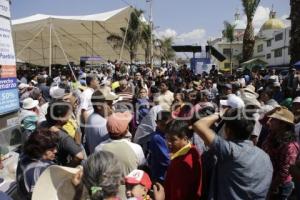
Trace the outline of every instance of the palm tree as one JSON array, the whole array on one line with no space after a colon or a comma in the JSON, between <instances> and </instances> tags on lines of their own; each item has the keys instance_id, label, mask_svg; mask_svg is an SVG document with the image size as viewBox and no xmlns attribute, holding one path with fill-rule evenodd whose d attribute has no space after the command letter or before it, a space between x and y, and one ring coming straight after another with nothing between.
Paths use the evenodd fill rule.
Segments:
<instances>
[{"instance_id":1,"label":"palm tree","mask_svg":"<svg viewBox=\"0 0 300 200\"><path fill-rule=\"evenodd\" d=\"M254 50L255 41L253 24L252 24L255 13L258 6L260 2L260 0L242 0L242 2L247 19L247 26L244 34L243 43L243 61L246 61L252 58Z\"/></svg>"},{"instance_id":2,"label":"palm tree","mask_svg":"<svg viewBox=\"0 0 300 200\"><path fill-rule=\"evenodd\" d=\"M150 56L151 46L151 25L149 24L144 23L143 25L142 34L142 42L145 52L145 64L148 65L146 64L150 63L150 58L151 60ZM152 44L154 43L152 40Z\"/></svg>"},{"instance_id":3,"label":"palm tree","mask_svg":"<svg viewBox=\"0 0 300 200\"><path fill-rule=\"evenodd\" d=\"M296 62L300 60L300 11L299 13L300 7L300 1L298 0L290 0L291 10L290 14L291 24L291 37L290 44L291 60L291 64L295 64Z\"/></svg>"},{"instance_id":4,"label":"palm tree","mask_svg":"<svg viewBox=\"0 0 300 200\"><path fill-rule=\"evenodd\" d=\"M128 23L128 27L124 27L120 28L121 32L121 35L113 33L107 37L107 41L111 43L112 43L113 48L118 49L118 48L122 48L123 44L123 38L125 38L124 47L129 53L130 57L130 63L132 64L133 61L136 57L137 50L142 38L143 23L140 19L141 16L143 12L142 10L138 10L134 9L130 16L129 22Z\"/></svg>"},{"instance_id":5,"label":"palm tree","mask_svg":"<svg viewBox=\"0 0 300 200\"><path fill-rule=\"evenodd\" d=\"M159 40L160 45L159 45L161 57L161 63L162 65L163 61L166 61L167 66L168 65L168 61L174 58L175 58L175 52L172 47L173 43L173 38L171 37L165 37L167 38L163 38Z\"/></svg>"},{"instance_id":6,"label":"palm tree","mask_svg":"<svg viewBox=\"0 0 300 200\"><path fill-rule=\"evenodd\" d=\"M230 41L230 65L231 75L232 73L232 44L234 40L234 31L236 26L232 24L227 21L224 22L225 28L223 32L225 39L226 37L229 43Z\"/></svg>"}]
</instances>

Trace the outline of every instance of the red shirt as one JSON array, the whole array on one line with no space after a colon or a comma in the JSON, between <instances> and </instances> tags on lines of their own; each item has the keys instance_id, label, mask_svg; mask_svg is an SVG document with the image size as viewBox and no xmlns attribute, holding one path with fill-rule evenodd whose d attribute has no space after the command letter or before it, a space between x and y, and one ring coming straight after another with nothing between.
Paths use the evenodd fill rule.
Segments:
<instances>
[{"instance_id":1,"label":"red shirt","mask_svg":"<svg viewBox=\"0 0 300 200\"><path fill-rule=\"evenodd\" d=\"M165 200L197 200L201 197L202 181L202 167L200 155L194 146L192 146L189 151L185 154L177 157L172 160L168 168L167 172L164 187L165 185Z\"/></svg>"},{"instance_id":2,"label":"red shirt","mask_svg":"<svg viewBox=\"0 0 300 200\"><path fill-rule=\"evenodd\" d=\"M292 177L289 171L290 166L294 164L297 158L297 156L299 152L299 145L297 141L295 141L279 145L280 146L273 147L271 143L271 137L269 136L266 141L263 145L263 149L264 149L266 153L268 153L272 162L274 170L273 175L273 181L275 181L279 184L282 184L287 183L292 181Z\"/></svg>"}]
</instances>

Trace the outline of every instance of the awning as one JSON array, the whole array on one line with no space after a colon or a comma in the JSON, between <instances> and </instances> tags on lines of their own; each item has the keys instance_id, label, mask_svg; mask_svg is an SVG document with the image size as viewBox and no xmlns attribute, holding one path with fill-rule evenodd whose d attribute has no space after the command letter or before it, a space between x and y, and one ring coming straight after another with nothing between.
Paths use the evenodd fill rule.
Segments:
<instances>
[{"instance_id":1,"label":"awning","mask_svg":"<svg viewBox=\"0 0 300 200\"><path fill-rule=\"evenodd\" d=\"M250 70L254 67L265 67L268 63L258 58L254 58L245 62L241 63L241 67L244 69L248 69Z\"/></svg>"},{"instance_id":2,"label":"awning","mask_svg":"<svg viewBox=\"0 0 300 200\"><path fill-rule=\"evenodd\" d=\"M298 69L300 69L300 61L299 61L295 63L294 66Z\"/></svg>"},{"instance_id":3,"label":"awning","mask_svg":"<svg viewBox=\"0 0 300 200\"><path fill-rule=\"evenodd\" d=\"M121 34L120 28L127 26L130 15L133 10L131 6L107 12L90 15L78 16L61 16L38 14L25 18L14 20L12 22L13 37L17 59L30 63L43 66L48 66L50 62L50 57L52 57L51 64L67 64L65 57L67 57L68 61L78 64L80 63L80 57L85 56L100 56L105 60L112 60L119 59L120 49L114 49L112 45L107 42L107 37L112 33ZM129 61L129 53L124 49L122 56L122 60ZM141 60L144 58L144 52L140 50L137 54ZM51 47L51 54L50 51L50 45Z\"/></svg>"}]
</instances>

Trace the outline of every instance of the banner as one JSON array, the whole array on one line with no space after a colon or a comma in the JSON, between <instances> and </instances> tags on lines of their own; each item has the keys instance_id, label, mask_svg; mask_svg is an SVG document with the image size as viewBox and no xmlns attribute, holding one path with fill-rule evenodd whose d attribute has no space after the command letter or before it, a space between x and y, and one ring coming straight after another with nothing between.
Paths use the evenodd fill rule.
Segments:
<instances>
[{"instance_id":1,"label":"banner","mask_svg":"<svg viewBox=\"0 0 300 200\"><path fill-rule=\"evenodd\" d=\"M3 16L8 18L12 17L10 15L9 3L9 0L0 0L0 16Z\"/></svg>"},{"instance_id":2,"label":"banner","mask_svg":"<svg viewBox=\"0 0 300 200\"><path fill-rule=\"evenodd\" d=\"M191 68L194 74L199 75L197 74L202 74L204 72L209 73L212 66L211 61L209 58L193 58L190 60L191 64Z\"/></svg>"},{"instance_id":3,"label":"banner","mask_svg":"<svg viewBox=\"0 0 300 200\"><path fill-rule=\"evenodd\" d=\"M16 66L16 62L13 42L11 29L10 12L10 7L9 0L0 0L0 115L8 113L15 111L19 109L19 96L17 87Z\"/></svg>"}]
</instances>

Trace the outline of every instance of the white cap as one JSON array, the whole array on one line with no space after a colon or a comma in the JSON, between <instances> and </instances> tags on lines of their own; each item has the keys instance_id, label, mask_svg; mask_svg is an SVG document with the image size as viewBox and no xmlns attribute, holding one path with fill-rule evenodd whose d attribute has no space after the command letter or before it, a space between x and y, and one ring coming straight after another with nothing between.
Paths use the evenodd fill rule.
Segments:
<instances>
[{"instance_id":1,"label":"white cap","mask_svg":"<svg viewBox=\"0 0 300 200\"><path fill-rule=\"evenodd\" d=\"M58 86L54 86L52 87L51 87L49 92L51 97L55 99L62 99L64 97L65 93L65 89L61 88Z\"/></svg>"},{"instance_id":2,"label":"white cap","mask_svg":"<svg viewBox=\"0 0 300 200\"><path fill-rule=\"evenodd\" d=\"M27 98L23 100L23 104L22 108L26 110L31 109L38 106L39 102L38 100L34 100L31 98Z\"/></svg>"},{"instance_id":3,"label":"white cap","mask_svg":"<svg viewBox=\"0 0 300 200\"><path fill-rule=\"evenodd\" d=\"M220 100L220 105L224 106L228 106L232 108L241 108L245 107L244 101L239 97L235 95L229 95L228 99L226 100Z\"/></svg>"},{"instance_id":4,"label":"white cap","mask_svg":"<svg viewBox=\"0 0 300 200\"><path fill-rule=\"evenodd\" d=\"M300 103L300 97L299 96L297 97L293 100L293 103Z\"/></svg>"}]
</instances>

